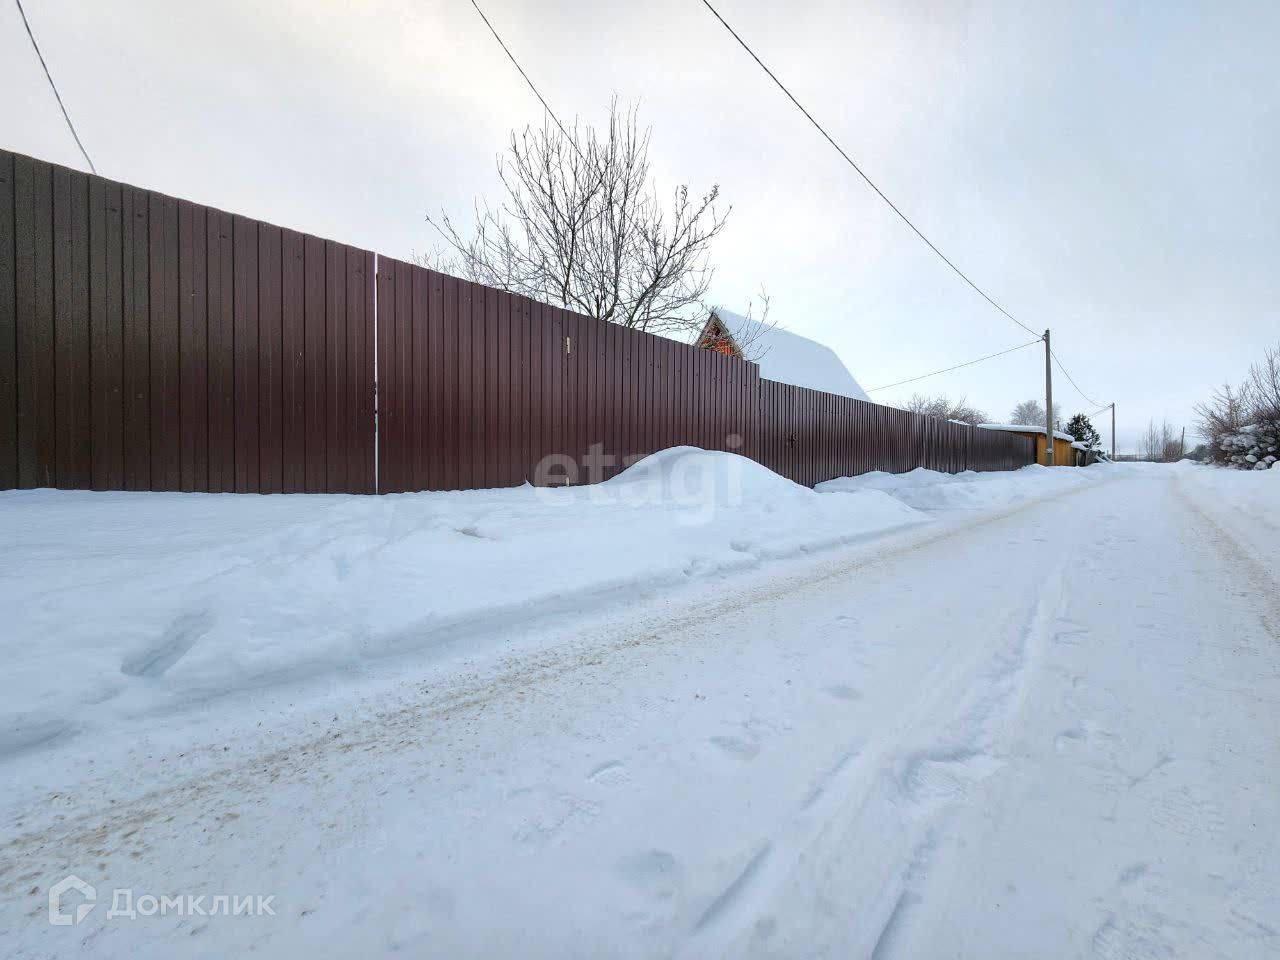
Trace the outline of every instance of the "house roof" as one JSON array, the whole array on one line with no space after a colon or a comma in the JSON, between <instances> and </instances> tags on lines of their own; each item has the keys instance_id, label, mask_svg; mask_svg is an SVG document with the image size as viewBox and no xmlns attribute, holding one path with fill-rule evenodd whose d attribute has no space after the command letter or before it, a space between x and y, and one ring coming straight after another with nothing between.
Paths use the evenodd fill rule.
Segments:
<instances>
[{"instance_id":1,"label":"house roof","mask_svg":"<svg viewBox=\"0 0 1280 960\"><path fill-rule=\"evenodd\" d=\"M1046 429L1042 426L1015 424L982 423L977 426L982 429L1010 432L1029 433L1044 435ZM1071 442L1076 439L1068 433L1054 430L1054 438Z\"/></svg>"},{"instance_id":2,"label":"house roof","mask_svg":"<svg viewBox=\"0 0 1280 960\"><path fill-rule=\"evenodd\" d=\"M768 379L866 401L868 396L832 349L811 339L770 324L762 323L717 307L707 322L712 324L717 316L746 358L759 364L761 376Z\"/></svg>"}]
</instances>

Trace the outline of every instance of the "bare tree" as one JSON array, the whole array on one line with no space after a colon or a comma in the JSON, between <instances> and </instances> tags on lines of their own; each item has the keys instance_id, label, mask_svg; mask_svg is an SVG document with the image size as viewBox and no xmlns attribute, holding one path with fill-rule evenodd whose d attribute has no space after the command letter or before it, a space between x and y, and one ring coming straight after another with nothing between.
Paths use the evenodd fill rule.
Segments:
<instances>
[{"instance_id":1,"label":"bare tree","mask_svg":"<svg viewBox=\"0 0 1280 960\"><path fill-rule=\"evenodd\" d=\"M953 402L944 395L932 396L914 394L904 407L908 411L942 419L960 421L974 425L988 421L986 413L967 404L965 397Z\"/></svg>"},{"instance_id":2,"label":"bare tree","mask_svg":"<svg viewBox=\"0 0 1280 960\"><path fill-rule=\"evenodd\" d=\"M1177 461L1182 455L1182 445L1180 436L1168 419L1163 419L1158 426L1154 420L1149 420L1149 425L1140 442L1140 459L1148 461L1165 463Z\"/></svg>"},{"instance_id":3,"label":"bare tree","mask_svg":"<svg viewBox=\"0 0 1280 960\"><path fill-rule=\"evenodd\" d=\"M1229 455L1220 446L1222 439L1237 433L1250 422L1250 411L1248 402L1241 392L1227 383L1216 389L1208 400L1195 405L1198 432L1209 442L1210 455L1214 459L1225 462Z\"/></svg>"},{"instance_id":4,"label":"bare tree","mask_svg":"<svg viewBox=\"0 0 1280 960\"><path fill-rule=\"evenodd\" d=\"M1010 416L1010 423L1018 425L1031 425L1043 428L1046 420L1044 407L1035 398L1020 403L1016 406ZM1058 409L1055 403L1054 414L1055 424L1058 418Z\"/></svg>"},{"instance_id":5,"label":"bare tree","mask_svg":"<svg viewBox=\"0 0 1280 960\"><path fill-rule=\"evenodd\" d=\"M1270 468L1280 454L1280 380L1280 344L1265 350L1262 360L1252 365L1238 389L1226 384L1214 391L1209 400L1195 405L1198 431L1207 442L1208 458L1220 463L1253 470L1260 462Z\"/></svg>"},{"instance_id":6,"label":"bare tree","mask_svg":"<svg viewBox=\"0 0 1280 960\"><path fill-rule=\"evenodd\" d=\"M635 106L621 112L615 99L605 131L575 124L569 132L546 126L512 134L508 149L498 160L498 174L507 197L498 205L476 204L474 229L465 237L448 215L429 219L449 247L449 259L437 255L431 264L480 282L627 327L656 333L699 327L707 315L704 299L713 274L708 257L711 243L723 228L728 211L717 212L718 184L699 196L680 184L665 204L651 180L648 152L651 130L639 128Z\"/></svg>"},{"instance_id":7,"label":"bare tree","mask_svg":"<svg viewBox=\"0 0 1280 960\"><path fill-rule=\"evenodd\" d=\"M1255 421L1280 421L1280 343L1267 349L1261 361L1251 366L1242 391L1250 408L1250 416Z\"/></svg>"}]
</instances>

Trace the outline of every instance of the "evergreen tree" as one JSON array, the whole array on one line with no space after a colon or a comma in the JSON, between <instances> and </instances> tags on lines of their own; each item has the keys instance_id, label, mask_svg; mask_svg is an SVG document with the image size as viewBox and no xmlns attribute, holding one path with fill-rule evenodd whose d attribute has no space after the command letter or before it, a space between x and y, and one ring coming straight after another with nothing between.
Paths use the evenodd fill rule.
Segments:
<instances>
[{"instance_id":1,"label":"evergreen tree","mask_svg":"<svg viewBox=\"0 0 1280 960\"><path fill-rule=\"evenodd\" d=\"M1084 443L1091 449L1099 448L1101 444L1101 436L1084 413L1076 413L1066 426L1066 432L1072 436L1076 441Z\"/></svg>"}]
</instances>

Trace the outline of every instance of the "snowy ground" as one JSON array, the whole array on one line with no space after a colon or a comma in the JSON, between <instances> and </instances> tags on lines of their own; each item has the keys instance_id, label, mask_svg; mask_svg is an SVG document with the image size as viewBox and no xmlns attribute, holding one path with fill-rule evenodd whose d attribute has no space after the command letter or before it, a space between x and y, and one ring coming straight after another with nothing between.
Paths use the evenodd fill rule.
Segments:
<instances>
[{"instance_id":1,"label":"snowy ground","mask_svg":"<svg viewBox=\"0 0 1280 960\"><path fill-rule=\"evenodd\" d=\"M602 491L519 491L378 498L145 496L30 493L0 494L0 600L4 600L0 943L14 956L382 955L399 951L417 956L1280 957L1280 553L1280 476L1136 465L959 477L870 475L807 492L737 461L669 456ZM159 897L273 896L273 916L109 916L114 888ZM49 925L47 888L71 872L96 887L96 905L80 924Z\"/></svg>"}]
</instances>

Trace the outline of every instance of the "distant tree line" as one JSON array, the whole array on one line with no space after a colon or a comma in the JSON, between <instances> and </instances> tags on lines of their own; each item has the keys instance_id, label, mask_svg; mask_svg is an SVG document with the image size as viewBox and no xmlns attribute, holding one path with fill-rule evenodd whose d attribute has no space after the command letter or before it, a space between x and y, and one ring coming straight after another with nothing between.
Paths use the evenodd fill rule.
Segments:
<instances>
[{"instance_id":1,"label":"distant tree line","mask_svg":"<svg viewBox=\"0 0 1280 960\"><path fill-rule=\"evenodd\" d=\"M1148 427L1139 441L1138 460L1154 462L1174 462L1184 457L1183 433L1166 419L1162 419L1160 423L1150 420Z\"/></svg>"},{"instance_id":2,"label":"distant tree line","mask_svg":"<svg viewBox=\"0 0 1280 960\"><path fill-rule=\"evenodd\" d=\"M953 402L946 395L930 396L914 394L904 407L911 412L941 419L963 422L974 425L988 421L986 413L968 404L964 396Z\"/></svg>"},{"instance_id":3,"label":"distant tree line","mask_svg":"<svg viewBox=\"0 0 1280 960\"><path fill-rule=\"evenodd\" d=\"M911 412L937 418L976 425L991 421L986 412L968 404L964 397L954 401L945 395L930 396L916 393L903 407ZM1101 445L1101 435L1084 413L1076 413L1067 424L1064 431L1080 442L1086 443L1091 449L1099 449ZM1009 418L1010 424L1043 427L1046 419L1044 408L1036 399L1030 399L1016 405ZM1055 424L1058 418L1058 409L1055 404Z\"/></svg>"}]
</instances>

